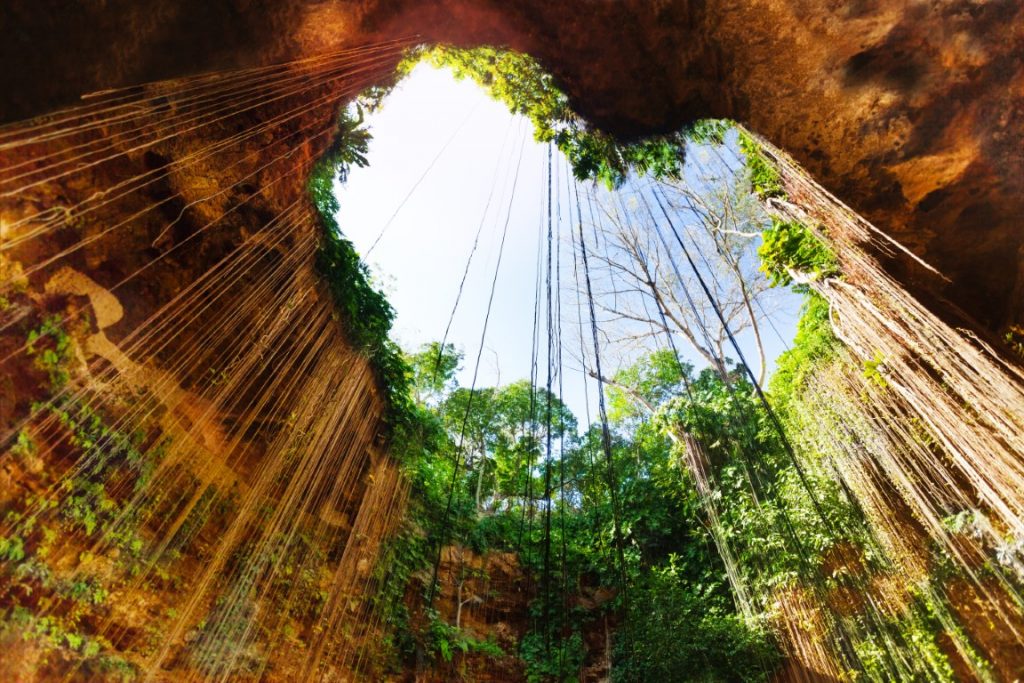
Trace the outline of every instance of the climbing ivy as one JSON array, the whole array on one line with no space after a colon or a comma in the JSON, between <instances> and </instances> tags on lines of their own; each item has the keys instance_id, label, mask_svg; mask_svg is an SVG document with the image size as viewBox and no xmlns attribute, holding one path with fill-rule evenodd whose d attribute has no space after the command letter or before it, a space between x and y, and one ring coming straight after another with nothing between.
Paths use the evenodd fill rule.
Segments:
<instances>
[{"instance_id":1,"label":"climbing ivy","mask_svg":"<svg viewBox=\"0 0 1024 683\"><path fill-rule=\"evenodd\" d=\"M58 391L67 383L70 377L69 366L74 354L72 340L63 327L61 315L51 315L44 319L39 327L29 332L25 347L29 356L34 357L36 367L47 373L51 390Z\"/></svg>"},{"instance_id":2,"label":"climbing ivy","mask_svg":"<svg viewBox=\"0 0 1024 683\"><path fill-rule=\"evenodd\" d=\"M776 369L771 380L770 387L772 396L783 403L796 394L810 375L818 368L835 357L840 347L840 342L833 332L830 319L828 302L818 294L808 291L803 302L802 313L797 325L797 331L791 348L783 352L776 361Z\"/></svg>"}]
</instances>

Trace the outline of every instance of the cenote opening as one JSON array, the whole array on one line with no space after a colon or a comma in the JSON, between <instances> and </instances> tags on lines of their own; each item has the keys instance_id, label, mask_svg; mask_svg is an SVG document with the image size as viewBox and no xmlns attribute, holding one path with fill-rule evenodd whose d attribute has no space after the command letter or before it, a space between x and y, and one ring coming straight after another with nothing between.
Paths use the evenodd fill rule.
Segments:
<instances>
[{"instance_id":1,"label":"cenote opening","mask_svg":"<svg viewBox=\"0 0 1024 683\"><path fill-rule=\"evenodd\" d=\"M773 681L1016 680L1024 670L1024 419L1018 324L1011 305L1000 319L959 286L962 264L915 227L917 218L954 196L950 151L940 174L933 153L900 161L902 203L874 196L875 161L804 168L735 104L736 119L687 117L663 77L638 68L628 83L607 64L608 84L561 61L496 47L458 47L372 24L375 38L277 60L249 62L93 94L70 108L0 128L0 366L0 507L0 668L13 680ZM645 118L601 109L586 93L634 92L641 80L684 127L654 136L612 134L595 123ZM894 101L925 65L885 78L886 58L860 56L845 70L843 100ZM315 14L326 28L339 18L332 4ZM307 16L301 45L317 45Z\"/></svg>"}]
</instances>

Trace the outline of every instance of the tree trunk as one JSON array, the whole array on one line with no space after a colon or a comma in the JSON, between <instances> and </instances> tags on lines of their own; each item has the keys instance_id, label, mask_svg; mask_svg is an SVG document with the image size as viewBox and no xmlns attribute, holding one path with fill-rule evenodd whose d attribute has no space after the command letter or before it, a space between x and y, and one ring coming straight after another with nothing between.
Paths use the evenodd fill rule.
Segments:
<instances>
[{"instance_id":1,"label":"tree trunk","mask_svg":"<svg viewBox=\"0 0 1024 683\"><path fill-rule=\"evenodd\" d=\"M482 484L484 476L484 472L487 462L486 456L481 452L479 465L478 466L478 474L475 493L475 505L478 512L481 510L481 506Z\"/></svg>"}]
</instances>

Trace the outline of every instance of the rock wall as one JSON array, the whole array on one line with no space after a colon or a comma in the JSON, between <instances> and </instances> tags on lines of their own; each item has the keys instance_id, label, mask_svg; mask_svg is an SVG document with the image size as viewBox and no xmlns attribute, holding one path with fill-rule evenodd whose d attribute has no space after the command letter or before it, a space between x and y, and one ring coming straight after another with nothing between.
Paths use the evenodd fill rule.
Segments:
<instances>
[{"instance_id":1,"label":"rock wall","mask_svg":"<svg viewBox=\"0 0 1024 683\"><path fill-rule=\"evenodd\" d=\"M312 167L330 142L340 104L391 71L374 57L342 55L339 68L275 71L253 88L200 80L136 89L66 115L0 133L0 454L0 669L19 680L113 680L145 674L157 681L226 675L239 680L332 680L376 667L380 633L365 600L374 590L380 547L403 515L407 486L394 460L383 452L385 403L370 362L352 343L314 261L322 230L305 188Z\"/></svg>"}]
</instances>

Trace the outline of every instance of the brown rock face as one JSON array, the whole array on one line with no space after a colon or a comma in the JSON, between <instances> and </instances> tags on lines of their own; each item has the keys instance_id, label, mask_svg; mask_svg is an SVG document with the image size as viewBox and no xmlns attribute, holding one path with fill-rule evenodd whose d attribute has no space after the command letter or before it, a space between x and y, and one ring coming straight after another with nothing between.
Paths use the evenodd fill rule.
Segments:
<instances>
[{"instance_id":1,"label":"brown rock face","mask_svg":"<svg viewBox=\"0 0 1024 683\"><path fill-rule=\"evenodd\" d=\"M831 191L941 270L952 284L914 283L914 274L893 263L894 271L914 287L951 300L984 328L994 332L1024 318L1024 258L1019 239L1019 218L1024 208L1024 5L1020 0L887 3L874 0L834 3L799 0L757 0L743 3L632 0L559 2L478 0L228 0L121 0L73 6L54 0L11 0L5 7L0 58L0 120L17 120L68 104L83 92L214 70L265 64L386 38L418 34L425 41L504 44L535 55L560 78L581 112L596 124L625 137L670 130L699 117L729 117L741 121L790 152Z\"/></svg>"}]
</instances>

